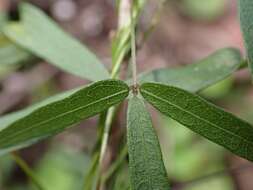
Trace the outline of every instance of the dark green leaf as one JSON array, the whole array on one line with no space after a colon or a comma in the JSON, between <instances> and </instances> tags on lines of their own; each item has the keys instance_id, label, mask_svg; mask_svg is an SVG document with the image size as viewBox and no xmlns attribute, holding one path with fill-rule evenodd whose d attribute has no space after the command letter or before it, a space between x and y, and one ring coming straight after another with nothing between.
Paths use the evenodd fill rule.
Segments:
<instances>
[{"instance_id":1,"label":"dark green leaf","mask_svg":"<svg viewBox=\"0 0 253 190\"><path fill-rule=\"evenodd\" d=\"M175 86L192 92L196 92L208 87L224 79L240 68L242 60L240 53L237 49L230 48L226 48L218 51L214 53L206 58L196 63L185 66L186 67L160 69L149 72L145 74L140 77L140 83L149 82L157 82L161 83Z\"/></svg>"},{"instance_id":2,"label":"dark green leaf","mask_svg":"<svg viewBox=\"0 0 253 190\"><path fill-rule=\"evenodd\" d=\"M13 22L5 26L3 30L6 35L12 40L16 43L37 55L37 56L42 58L67 72L74 74L78 76L86 78L92 81L96 81L105 79L109 78L109 73L93 53L92 54L89 50L60 29L52 20L41 11L35 7L31 5L26 3L22 3L20 8L21 16L21 22Z\"/></svg>"},{"instance_id":3,"label":"dark green leaf","mask_svg":"<svg viewBox=\"0 0 253 190\"><path fill-rule=\"evenodd\" d=\"M166 171L163 162L162 155L158 139L154 130L150 116L146 109L143 101L136 97L134 97L129 100L128 110L127 125L127 135L129 155L130 174L131 186L131 190L152 190L156 189L163 190L170 190Z\"/></svg>"},{"instance_id":4,"label":"dark green leaf","mask_svg":"<svg viewBox=\"0 0 253 190\"><path fill-rule=\"evenodd\" d=\"M141 93L146 100L150 103L162 113L170 117L175 120L184 125L195 132L220 145L226 148L232 152L253 162L253 127L248 123L227 112L226 112L196 95L190 93L184 90L175 87L152 83L146 83L141 86Z\"/></svg>"},{"instance_id":5,"label":"dark green leaf","mask_svg":"<svg viewBox=\"0 0 253 190\"><path fill-rule=\"evenodd\" d=\"M45 106L51 103L62 100L68 97L76 92L82 88L76 88L78 89L74 89L64 92L58 94L50 97L38 103L32 105L26 108L19 111L8 114L4 116L0 117L0 123L1 123L0 127L0 131L7 127L7 126L20 119L30 114L36 110Z\"/></svg>"},{"instance_id":6,"label":"dark green leaf","mask_svg":"<svg viewBox=\"0 0 253 190\"><path fill-rule=\"evenodd\" d=\"M108 80L102 81L93 84L76 92L70 96L64 99L57 101L35 110L33 112L1 130L0 133L0 154L26 146L36 142L37 141L56 134L64 130L70 126L74 124L78 123L84 119L93 116L122 101L128 96L129 89L127 85L121 81L113 80Z\"/></svg>"},{"instance_id":7,"label":"dark green leaf","mask_svg":"<svg viewBox=\"0 0 253 190\"><path fill-rule=\"evenodd\" d=\"M249 62L249 66L251 70L251 71L253 75L253 42L252 44L253 36L253 1L251 0L238 0L239 8L240 19L241 25L241 29L243 34L245 45L247 51Z\"/></svg>"}]
</instances>

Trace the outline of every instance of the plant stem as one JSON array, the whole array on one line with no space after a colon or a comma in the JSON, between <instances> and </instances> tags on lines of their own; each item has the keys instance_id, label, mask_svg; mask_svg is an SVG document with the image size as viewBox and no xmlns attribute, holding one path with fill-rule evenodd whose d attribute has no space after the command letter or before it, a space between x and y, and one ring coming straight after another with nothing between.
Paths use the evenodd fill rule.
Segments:
<instances>
[{"instance_id":1,"label":"plant stem","mask_svg":"<svg viewBox=\"0 0 253 190\"><path fill-rule=\"evenodd\" d=\"M123 47L119 45L119 46L115 48L118 48L116 59L113 60L113 66L111 74L111 78L118 78L118 73L123 60L129 50L127 46L131 38L131 46L133 69L133 80L134 88L134 92L137 92L137 80L136 57L136 50L135 29L135 25L133 11L132 1L130 0L121 0L119 10L118 33L119 36L116 36L117 40L121 40L124 39L123 42ZM108 110L105 122L104 132L103 132L100 152L98 168L99 177L98 182L99 189L104 186L104 181L102 180L101 182L102 174L102 169L103 161L106 151L108 143L109 135L112 123L116 108L114 107L113 107Z\"/></svg>"},{"instance_id":2,"label":"plant stem","mask_svg":"<svg viewBox=\"0 0 253 190\"><path fill-rule=\"evenodd\" d=\"M16 163L24 172L30 179L37 188L37 189L41 190L45 190L45 189L42 184L39 180L35 173L33 171L28 165L20 156L15 153L11 153L11 155L13 159Z\"/></svg>"},{"instance_id":3,"label":"plant stem","mask_svg":"<svg viewBox=\"0 0 253 190\"><path fill-rule=\"evenodd\" d=\"M105 126L102 138L100 153L99 160L99 172L101 175L102 164L107 147L108 142L109 134L111 127L116 108L114 107L113 107L108 110L105 122ZM131 23L131 15L130 17L131 11L131 0L122 0L120 3L119 14L118 33L121 34L121 31L128 27L130 27ZM123 59L127 53L126 48L120 49L122 48L118 47L121 51L114 64L113 63L114 67L112 69L111 78L118 78L118 72ZM129 37L125 38L128 39L128 38Z\"/></svg>"},{"instance_id":4,"label":"plant stem","mask_svg":"<svg viewBox=\"0 0 253 190\"><path fill-rule=\"evenodd\" d=\"M119 7L119 13L118 26L116 40L121 40L121 45L117 46L115 51L112 57L117 56L113 61L113 67L111 73L111 78L114 79L118 78L119 70L124 58L128 53L131 49L133 80L133 91L136 95L138 90L137 77L136 48L136 35L135 33L136 21L141 11L141 8L134 10L133 3L133 1L129 0L121 0ZM103 185L110 177L125 158L127 154L127 148L124 149L120 155L120 159L114 164L109 169L103 178L102 173L102 168L103 160L106 152L109 136L109 135L114 115L115 117L115 107L108 109L106 116L104 127L104 130L100 137L101 142L100 152L95 152L100 155L97 161L98 164L97 169L98 177L96 185L100 190ZM145 38L142 42L143 42L147 39ZM152 31L150 29L149 33Z\"/></svg>"},{"instance_id":5,"label":"plant stem","mask_svg":"<svg viewBox=\"0 0 253 190\"><path fill-rule=\"evenodd\" d=\"M137 92L137 71L136 54L136 47L135 30L135 22L134 17L132 12L131 17L131 52L132 68L132 73L133 83L134 91L133 91L135 95Z\"/></svg>"},{"instance_id":6,"label":"plant stem","mask_svg":"<svg viewBox=\"0 0 253 190\"><path fill-rule=\"evenodd\" d=\"M106 150L106 149L108 142L109 134L111 127L115 111L115 107L110 107L112 108L109 108L105 123L105 126L102 139L100 154L99 159L99 168L101 168L103 160Z\"/></svg>"},{"instance_id":7,"label":"plant stem","mask_svg":"<svg viewBox=\"0 0 253 190\"><path fill-rule=\"evenodd\" d=\"M95 187L93 187L95 183L94 181L95 181L93 177L95 176L97 179L97 166L99 158L99 154L97 153L95 153L92 158L90 168L89 167L88 172L84 179L84 185L83 189L86 190L90 190L94 188Z\"/></svg>"}]
</instances>

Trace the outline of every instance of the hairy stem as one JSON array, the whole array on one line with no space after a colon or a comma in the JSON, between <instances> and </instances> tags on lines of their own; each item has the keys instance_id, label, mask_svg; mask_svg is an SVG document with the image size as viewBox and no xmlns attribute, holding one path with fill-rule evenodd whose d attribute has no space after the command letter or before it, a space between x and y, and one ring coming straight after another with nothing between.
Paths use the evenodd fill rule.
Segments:
<instances>
[{"instance_id":1,"label":"hairy stem","mask_svg":"<svg viewBox=\"0 0 253 190\"><path fill-rule=\"evenodd\" d=\"M133 82L134 92L136 95L137 91L137 71L136 54L136 47L135 30L135 23L134 18L132 13L131 16L132 14L131 19L131 52L132 68L132 74Z\"/></svg>"}]
</instances>

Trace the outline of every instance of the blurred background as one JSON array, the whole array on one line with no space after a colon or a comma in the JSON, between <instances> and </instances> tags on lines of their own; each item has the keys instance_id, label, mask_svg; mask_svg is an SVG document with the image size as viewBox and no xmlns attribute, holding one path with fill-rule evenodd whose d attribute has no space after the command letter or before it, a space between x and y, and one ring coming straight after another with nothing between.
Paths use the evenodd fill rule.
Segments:
<instances>
[{"instance_id":1,"label":"blurred background","mask_svg":"<svg viewBox=\"0 0 253 190\"><path fill-rule=\"evenodd\" d=\"M218 49L230 46L238 48L244 53L243 43L238 21L236 0L166 0L160 13L159 20L154 30L138 52L138 63L139 71L147 71L156 68L182 66L203 58ZM224 149L212 143L193 133L186 128L171 120L163 117L152 109L150 109L154 117L153 121L159 136L166 167L174 190L248 190L253 189L253 165L248 162L233 155ZM47 186L49 190L59 190L80 189L83 184L83 178L89 167L91 151L96 141L96 131L97 117L84 121L80 126L63 133L33 146L20 151L20 155L32 166L40 178ZM111 63L110 45L112 36L117 27L117 13L114 0L30 0L30 2L41 8L57 22L58 22L65 31L71 34L81 41L97 54L104 64L109 68ZM83 79L67 74L44 62L36 61L23 61L17 65L0 64L0 115L18 110L54 94L88 83ZM248 70L241 70L225 80L201 92L202 96L247 120L253 123L253 90ZM0 190L20 190L35 189L24 174L17 166L9 156L2 156L0 160ZM124 136L125 120L119 117L114 123L107 159L113 161L118 149L113 146L113 142ZM153 16L157 14L159 7L159 1L148 0L140 20L140 31L147 29ZM118 189L128 182L127 178L128 174L127 169L123 168L115 179ZM7 13L11 0L0 0L0 8L1 14ZM121 115L125 115L124 109Z\"/></svg>"}]
</instances>

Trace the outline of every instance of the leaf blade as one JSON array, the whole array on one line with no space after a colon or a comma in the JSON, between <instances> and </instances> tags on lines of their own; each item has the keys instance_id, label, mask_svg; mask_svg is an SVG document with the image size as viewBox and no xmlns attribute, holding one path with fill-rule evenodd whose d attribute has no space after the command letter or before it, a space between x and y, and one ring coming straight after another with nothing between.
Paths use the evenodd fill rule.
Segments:
<instances>
[{"instance_id":1,"label":"leaf blade","mask_svg":"<svg viewBox=\"0 0 253 190\"><path fill-rule=\"evenodd\" d=\"M76 92L82 88L77 88L75 89L74 89L57 94L39 102L25 108L21 110L14 112L8 114L0 117L0 123L1 123L0 127L0 131L2 130L15 121L20 119L30 114L36 110L51 103L62 100L72 95ZM85 88L84 86L83 88Z\"/></svg>"},{"instance_id":2,"label":"leaf blade","mask_svg":"<svg viewBox=\"0 0 253 190\"><path fill-rule=\"evenodd\" d=\"M140 83L151 82L156 82L170 85L178 87L186 90L192 92L197 92L210 86L224 79L240 68L242 60L241 54L240 54L239 50L232 48L225 48L215 52L209 56L195 63L182 67L176 68L158 69L144 74L139 77Z\"/></svg>"},{"instance_id":3,"label":"leaf blade","mask_svg":"<svg viewBox=\"0 0 253 190\"><path fill-rule=\"evenodd\" d=\"M15 22L6 25L3 29L4 34L9 38L22 47L28 50L52 64L60 68L65 71L75 75L81 77L88 79L92 81L97 81L106 79L110 78L108 72L104 66L97 58L94 54L89 51L89 50L60 29L54 22L39 9L27 3L22 3L20 8L21 16L21 22Z\"/></svg>"},{"instance_id":4,"label":"leaf blade","mask_svg":"<svg viewBox=\"0 0 253 190\"><path fill-rule=\"evenodd\" d=\"M248 123L238 118L230 113L226 112L219 108L213 105L202 98L179 88L160 84L150 83L146 83L141 86L141 93L144 98L163 114L170 117L175 120L187 127L193 131L218 144L226 148L235 154L236 154L253 162L253 155L251 150L253 149L253 127Z\"/></svg>"},{"instance_id":5,"label":"leaf blade","mask_svg":"<svg viewBox=\"0 0 253 190\"><path fill-rule=\"evenodd\" d=\"M253 30L253 25L252 21L253 15L253 1L249 0L239 0L238 4L239 4L238 8L240 21L241 29L243 34L244 42L245 47L247 52L248 58L249 67L251 71L252 76L253 74L253 50L252 52L253 46L252 42Z\"/></svg>"},{"instance_id":6,"label":"leaf blade","mask_svg":"<svg viewBox=\"0 0 253 190\"><path fill-rule=\"evenodd\" d=\"M18 148L23 147L23 144L28 145L37 141L53 135L58 133L66 129L71 125L78 123L84 119L93 116L122 101L128 96L129 89L127 85L121 81L115 80L105 80L107 81L102 81L92 84L89 86L77 91L70 96L59 101L53 102L48 105L39 108L32 112L28 115L20 119L6 127L0 130L0 154L14 149L11 149L13 146L15 150L18 145Z\"/></svg>"},{"instance_id":7,"label":"leaf blade","mask_svg":"<svg viewBox=\"0 0 253 190\"><path fill-rule=\"evenodd\" d=\"M162 156L158 139L153 128L151 119L145 107L144 102L140 99L136 97L132 97L129 101L128 113L127 122L127 135L129 155L130 175L131 185L133 190L149 190L153 189L166 190L170 190L166 171L163 163Z\"/></svg>"}]
</instances>

